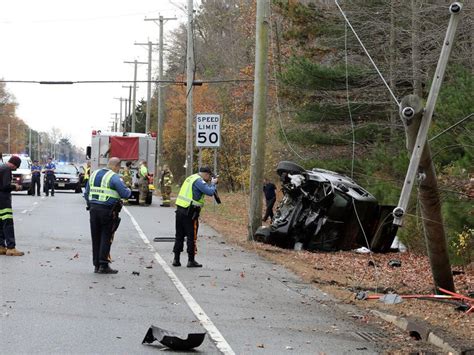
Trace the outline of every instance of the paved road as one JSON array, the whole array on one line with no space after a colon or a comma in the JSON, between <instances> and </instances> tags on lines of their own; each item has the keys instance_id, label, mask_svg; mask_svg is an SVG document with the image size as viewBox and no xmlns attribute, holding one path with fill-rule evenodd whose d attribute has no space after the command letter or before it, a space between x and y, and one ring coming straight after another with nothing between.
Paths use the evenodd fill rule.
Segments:
<instances>
[{"instance_id":1,"label":"paved road","mask_svg":"<svg viewBox=\"0 0 474 355\"><path fill-rule=\"evenodd\" d=\"M293 274L248 252L227 244L209 227L201 225L197 260L205 266L201 269L171 268L172 242L152 242L155 236L174 236L174 210L159 207L157 199L149 208L129 206L121 214L122 222L112 247L113 267L121 271L116 275L93 274L88 217L81 195L67 192L57 192L55 197L44 198L15 194L13 199L17 246L28 254L23 257L0 257L0 354L34 353L63 354L150 354L167 350L140 344L148 328L153 325L181 333L207 331L208 336L197 352L209 354L229 353L244 354L264 353L273 354L287 353L304 354L324 353L335 354L354 352L378 353L381 344L364 341L356 332L376 335L379 331L353 319L348 311L335 307L326 295L301 281Z\"/></svg>"}]
</instances>

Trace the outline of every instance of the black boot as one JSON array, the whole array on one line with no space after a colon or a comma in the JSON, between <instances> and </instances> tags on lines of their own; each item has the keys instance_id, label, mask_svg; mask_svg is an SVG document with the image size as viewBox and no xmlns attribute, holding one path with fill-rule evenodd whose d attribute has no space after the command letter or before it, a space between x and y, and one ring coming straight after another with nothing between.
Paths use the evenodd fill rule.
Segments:
<instances>
[{"instance_id":1,"label":"black boot","mask_svg":"<svg viewBox=\"0 0 474 355\"><path fill-rule=\"evenodd\" d=\"M195 268L202 267L202 264L199 263L195 261L194 255L190 255L188 256L188 260L187 267L190 268Z\"/></svg>"},{"instance_id":2,"label":"black boot","mask_svg":"<svg viewBox=\"0 0 474 355\"><path fill-rule=\"evenodd\" d=\"M113 269L107 264L103 265L100 265L98 271L99 274L114 274L118 273L118 270Z\"/></svg>"},{"instance_id":3,"label":"black boot","mask_svg":"<svg viewBox=\"0 0 474 355\"><path fill-rule=\"evenodd\" d=\"M174 259L172 263L172 266L178 267L181 266L180 259L180 253L175 253Z\"/></svg>"}]
</instances>

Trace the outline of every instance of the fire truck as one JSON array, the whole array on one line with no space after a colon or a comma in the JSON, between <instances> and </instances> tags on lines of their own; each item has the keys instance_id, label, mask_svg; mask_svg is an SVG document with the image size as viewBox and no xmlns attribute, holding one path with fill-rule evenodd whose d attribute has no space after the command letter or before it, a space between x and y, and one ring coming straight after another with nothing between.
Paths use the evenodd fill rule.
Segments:
<instances>
[{"instance_id":1,"label":"fire truck","mask_svg":"<svg viewBox=\"0 0 474 355\"><path fill-rule=\"evenodd\" d=\"M121 158L121 169L125 167L126 162L131 161L132 179L132 195L128 201L138 203L139 199L138 172L141 162L146 160L149 173L152 177L155 173L156 134L133 133L127 132L105 132L98 130L92 130L91 145L86 148L86 158L90 160L91 164L91 172L103 168L107 167L108 160L113 157ZM150 187L148 195L146 199L146 204L151 204L154 187L150 180Z\"/></svg>"}]
</instances>

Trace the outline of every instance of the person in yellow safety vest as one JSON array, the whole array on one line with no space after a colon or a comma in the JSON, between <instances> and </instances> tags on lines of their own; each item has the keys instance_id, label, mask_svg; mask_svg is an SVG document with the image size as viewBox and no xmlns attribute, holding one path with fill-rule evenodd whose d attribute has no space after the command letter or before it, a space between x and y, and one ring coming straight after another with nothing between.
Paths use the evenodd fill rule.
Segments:
<instances>
[{"instance_id":1,"label":"person in yellow safety vest","mask_svg":"<svg viewBox=\"0 0 474 355\"><path fill-rule=\"evenodd\" d=\"M170 170L168 166L169 165L164 165L161 177L160 184L161 188L162 202L161 206L166 207L170 207L171 200L170 199L171 192L172 188L173 179L173 175Z\"/></svg>"},{"instance_id":2,"label":"person in yellow safety vest","mask_svg":"<svg viewBox=\"0 0 474 355\"><path fill-rule=\"evenodd\" d=\"M90 177L91 173L91 165L90 161L87 161L84 167L84 171L83 180L84 186L86 185Z\"/></svg>"},{"instance_id":3,"label":"person in yellow safety vest","mask_svg":"<svg viewBox=\"0 0 474 355\"><path fill-rule=\"evenodd\" d=\"M144 206L146 205L146 201L149 190L149 177L147 163L146 161L142 161L138 172L139 180L138 184L139 186L139 205Z\"/></svg>"},{"instance_id":4,"label":"person in yellow safety vest","mask_svg":"<svg viewBox=\"0 0 474 355\"><path fill-rule=\"evenodd\" d=\"M90 222L93 258L94 272L104 274L117 274L117 270L110 268L109 263L111 262L110 255L110 250L114 235L120 223L119 213L122 207L122 198L129 198L131 194L131 190L126 187L118 173L120 169L120 159L114 157L109 160L107 168L96 170L91 176L85 189L84 196L87 203L87 208L90 212Z\"/></svg>"},{"instance_id":5,"label":"person in yellow safety vest","mask_svg":"<svg viewBox=\"0 0 474 355\"><path fill-rule=\"evenodd\" d=\"M217 177L212 177L212 171L209 166L204 166L199 169L199 173L190 176L186 178L180 189L176 202L177 207L175 225L176 231L175 238L175 242L173 250L174 254L173 266L177 267L181 266L180 259L180 254L183 250L184 242L186 236L187 244L188 262L186 267L202 267L201 264L195 261L195 257L197 250L196 246L199 223L199 213L204 204L204 199L205 195L212 196L215 194L218 181Z\"/></svg>"}]
</instances>

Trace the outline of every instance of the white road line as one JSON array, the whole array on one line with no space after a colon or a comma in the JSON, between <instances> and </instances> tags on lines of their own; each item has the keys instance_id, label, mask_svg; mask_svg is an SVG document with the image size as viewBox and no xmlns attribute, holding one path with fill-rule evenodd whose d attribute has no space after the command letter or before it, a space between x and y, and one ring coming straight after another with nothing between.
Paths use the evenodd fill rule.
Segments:
<instances>
[{"instance_id":1,"label":"white road line","mask_svg":"<svg viewBox=\"0 0 474 355\"><path fill-rule=\"evenodd\" d=\"M203 327L208 331L209 335L219 350L224 354L235 355L235 353L227 342L217 328L196 301L176 275L156 250L126 207L123 207L124 211L128 214L135 228L143 241L154 254L155 259L160 265L171 280L192 311L200 322Z\"/></svg>"}]
</instances>

